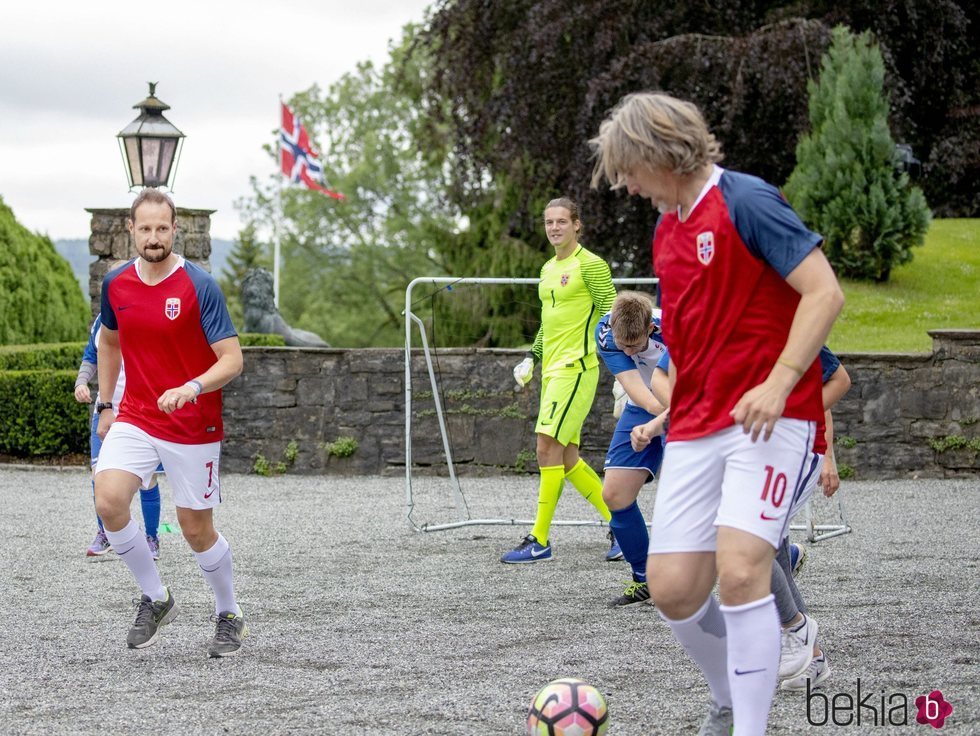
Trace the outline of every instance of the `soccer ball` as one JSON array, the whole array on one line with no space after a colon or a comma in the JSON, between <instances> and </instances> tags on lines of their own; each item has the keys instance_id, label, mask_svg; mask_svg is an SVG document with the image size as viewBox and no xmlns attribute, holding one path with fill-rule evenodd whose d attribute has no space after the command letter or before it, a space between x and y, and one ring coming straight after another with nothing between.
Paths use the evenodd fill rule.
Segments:
<instances>
[{"instance_id":1,"label":"soccer ball","mask_svg":"<svg viewBox=\"0 0 980 736\"><path fill-rule=\"evenodd\" d=\"M608 709L603 695L594 687L579 679L565 678L553 681L540 690L532 702L527 717L527 735L532 736L601 736L606 733L608 725Z\"/></svg>"}]
</instances>

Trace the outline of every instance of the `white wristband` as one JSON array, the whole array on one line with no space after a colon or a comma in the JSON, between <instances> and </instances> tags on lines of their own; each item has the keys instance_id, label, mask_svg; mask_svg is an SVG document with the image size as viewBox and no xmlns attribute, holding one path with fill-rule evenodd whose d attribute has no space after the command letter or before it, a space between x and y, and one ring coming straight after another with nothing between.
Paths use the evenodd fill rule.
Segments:
<instances>
[{"instance_id":1,"label":"white wristband","mask_svg":"<svg viewBox=\"0 0 980 736\"><path fill-rule=\"evenodd\" d=\"M185 383L186 386L191 386L195 391L197 397L202 393L203 389L203 385L199 381L195 380L190 380Z\"/></svg>"}]
</instances>

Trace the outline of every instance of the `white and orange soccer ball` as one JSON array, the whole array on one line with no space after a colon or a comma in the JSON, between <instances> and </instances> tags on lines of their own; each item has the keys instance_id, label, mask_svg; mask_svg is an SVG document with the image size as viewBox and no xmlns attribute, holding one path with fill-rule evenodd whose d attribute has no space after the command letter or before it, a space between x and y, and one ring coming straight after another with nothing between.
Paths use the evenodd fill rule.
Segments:
<instances>
[{"instance_id":1,"label":"white and orange soccer ball","mask_svg":"<svg viewBox=\"0 0 980 736\"><path fill-rule=\"evenodd\" d=\"M527 717L527 735L532 736L600 736L606 733L608 725L608 709L603 695L594 687L579 679L571 678L563 678L551 682L539 691L532 702Z\"/></svg>"}]
</instances>

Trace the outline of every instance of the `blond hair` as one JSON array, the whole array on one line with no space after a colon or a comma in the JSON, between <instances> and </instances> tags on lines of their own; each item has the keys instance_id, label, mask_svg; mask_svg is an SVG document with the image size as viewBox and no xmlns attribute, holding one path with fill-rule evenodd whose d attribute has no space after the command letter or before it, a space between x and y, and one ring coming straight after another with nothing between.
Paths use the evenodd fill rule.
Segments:
<instances>
[{"instance_id":1,"label":"blond hair","mask_svg":"<svg viewBox=\"0 0 980 736\"><path fill-rule=\"evenodd\" d=\"M591 183L595 188L605 177L615 189L625 185L625 176L639 166L654 169L664 169L679 175L694 173L706 164L720 161L722 156L719 143L709 131L701 113L694 104L662 93L643 92L626 95L602 123L597 136L588 142L596 160Z\"/></svg>"},{"instance_id":2,"label":"blond hair","mask_svg":"<svg viewBox=\"0 0 980 736\"><path fill-rule=\"evenodd\" d=\"M619 292L612 306L609 322L612 330L613 337L617 345L629 345L649 336L654 307L653 300L645 293L627 290Z\"/></svg>"}]
</instances>

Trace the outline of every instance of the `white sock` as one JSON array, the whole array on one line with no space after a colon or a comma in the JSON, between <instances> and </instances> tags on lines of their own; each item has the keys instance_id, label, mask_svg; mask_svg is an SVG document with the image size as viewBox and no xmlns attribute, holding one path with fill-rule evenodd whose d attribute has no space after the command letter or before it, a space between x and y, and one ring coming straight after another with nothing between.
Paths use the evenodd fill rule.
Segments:
<instances>
[{"instance_id":1,"label":"white sock","mask_svg":"<svg viewBox=\"0 0 980 736\"><path fill-rule=\"evenodd\" d=\"M713 595L709 595L702 607L692 616L683 620L671 620L660 614L672 630L675 637L705 676L714 702L721 707L731 707L732 699L727 670L726 622Z\"/></svg>"},{"instance_id":2,"label":"white sock","mask_svg":"<svg viewBox=\"0 0 980 736\"><path fill-rule=\"evenodd\" d=\"M122 529L115 532L105 529L106 537L116 553L124 562L132 573L143 594L155 601L161 601L167 599L167 593L163 585L156 565L153 560L144 535L138 524L131 518L128 524Z\"/></svg>"},{"instance_id":3,"label":"white sock","mask_svg":"<svg viewBox=\"0 0 980 736\"><path fill-rule=\"evenodd\" d=\"M728 634L728 669L736 736L764 736L778 677L781 629L772 593L771 594L762 599L738 606L720 606Z\"/></svg>"},{"instance_id":4,"label":"white sock","mask_svg":"<svg viewBox=\"0 0 980 736\"><path fill-rule=\"evenodd\" d=\"M212 589L215 595L215 611L217 615L228 610L240 616L242 612L236 603L232 570L232 556L229 544L219 532L217 542L209 549L200 553L194 553L206 581Z\"/></svg>"}]
</instances>

